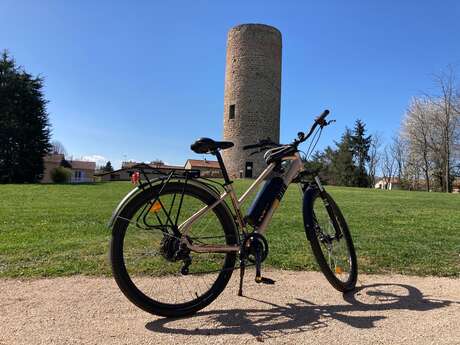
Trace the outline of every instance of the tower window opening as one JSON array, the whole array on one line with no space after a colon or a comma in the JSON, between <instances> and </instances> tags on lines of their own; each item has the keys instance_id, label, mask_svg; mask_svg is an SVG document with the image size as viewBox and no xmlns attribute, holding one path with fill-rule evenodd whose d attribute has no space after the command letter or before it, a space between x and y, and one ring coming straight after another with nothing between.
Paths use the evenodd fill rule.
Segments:
<instances>
[{"instance_id":1,"label":"tower window opening","mask_svg":"<svg viewBox=\"0 0 460 345\"><path fill-rule=\"evenodd\" d=\"M229 107L229 119L234 119L235 117L235 104L231 104Z\"/></svg>"}]
</instances>

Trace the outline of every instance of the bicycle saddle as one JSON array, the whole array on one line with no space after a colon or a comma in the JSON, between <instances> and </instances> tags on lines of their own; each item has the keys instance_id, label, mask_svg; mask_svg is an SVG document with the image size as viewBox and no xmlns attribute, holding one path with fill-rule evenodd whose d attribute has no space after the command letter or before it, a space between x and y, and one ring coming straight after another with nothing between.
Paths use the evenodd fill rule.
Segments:
<instances>
[{"instance_id":1,"label":"bicycle saddle","mask_svg":"<svg viewBox=\"0 0 460 345\"><path fill-rule=\"evenodd\" d=\"M233 147L235 145L231 142L227 141L214 141L213 139L207 138L198 138L191 146L191 150L195 152L200 154L207 153L212 153L217 150L220 149L224 150L225 149Z\"/></svg>"}]
</instances>

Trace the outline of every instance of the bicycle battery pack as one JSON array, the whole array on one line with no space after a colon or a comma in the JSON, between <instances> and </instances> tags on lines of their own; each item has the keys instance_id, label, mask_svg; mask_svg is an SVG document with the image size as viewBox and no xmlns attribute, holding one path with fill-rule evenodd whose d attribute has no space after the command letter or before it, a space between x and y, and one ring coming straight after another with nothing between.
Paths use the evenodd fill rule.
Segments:
<instances>
[{"instance_id":1,"label":"bicycle battery pack","mask_svg":"<svg viewBox=\"0 0 460 345\"><path fill-rule=\"evenodd\" d=\"M274 177L266 182L260 190L249 208L248 213L245 218L246 222L252 226L257 227L262 223L266 213L269 211L274 202L278 203L282 198L287 187L284 183L283 179L279 177Z\"/></svg>"}]
</instances>

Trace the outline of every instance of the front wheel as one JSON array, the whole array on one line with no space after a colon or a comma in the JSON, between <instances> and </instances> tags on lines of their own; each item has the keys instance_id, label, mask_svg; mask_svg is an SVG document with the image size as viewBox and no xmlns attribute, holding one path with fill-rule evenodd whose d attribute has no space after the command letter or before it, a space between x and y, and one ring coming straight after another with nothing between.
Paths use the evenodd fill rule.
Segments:
<instances>
[{"instance_id":1,"label":"front wheel","mask_svg":"<svg viewBox=\"0 0 460 345\"><path fill-rule=\"evenodd\" d=\"M354 289L357 281L357 262L356 255L351 235L347 224L339 208L330 195L326 191L321 192L315 187L310 187L304 192L303 213L306 235L310 242L312 250L321 270L327 279L334 288L342 292L350 291Z\"/></svg>"}]
</instances>

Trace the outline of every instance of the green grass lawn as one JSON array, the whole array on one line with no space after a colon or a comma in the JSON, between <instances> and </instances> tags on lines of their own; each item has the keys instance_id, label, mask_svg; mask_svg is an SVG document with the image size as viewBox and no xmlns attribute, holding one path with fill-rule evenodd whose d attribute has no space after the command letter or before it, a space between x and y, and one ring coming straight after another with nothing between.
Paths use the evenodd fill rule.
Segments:
<instances>
[{"instance_id":1,"label":"green grass lawn","mask_svg":"<svg viewBox=\"0 0 460 345\"><path fill-rule=\"evenodd\" d=\"M133 187L129 182L114 182L89 185L0 185L0 277L33 277L58 276L78 274L105 275L110 273L107 256L110 233L106 225L117 202ZM396 273L460 277L460 195L421 192L387 191L337 187L327 188L336 200L348 221L355 243L361 272L374 273ZM303 229L299 188L295 185L290 187L280 207L274 217L267 234L271 251L265 265L284 269L303 270L317 269ZM237 181L235 185L240 194L251 181Z\"/></svg>"}]
</instances>

